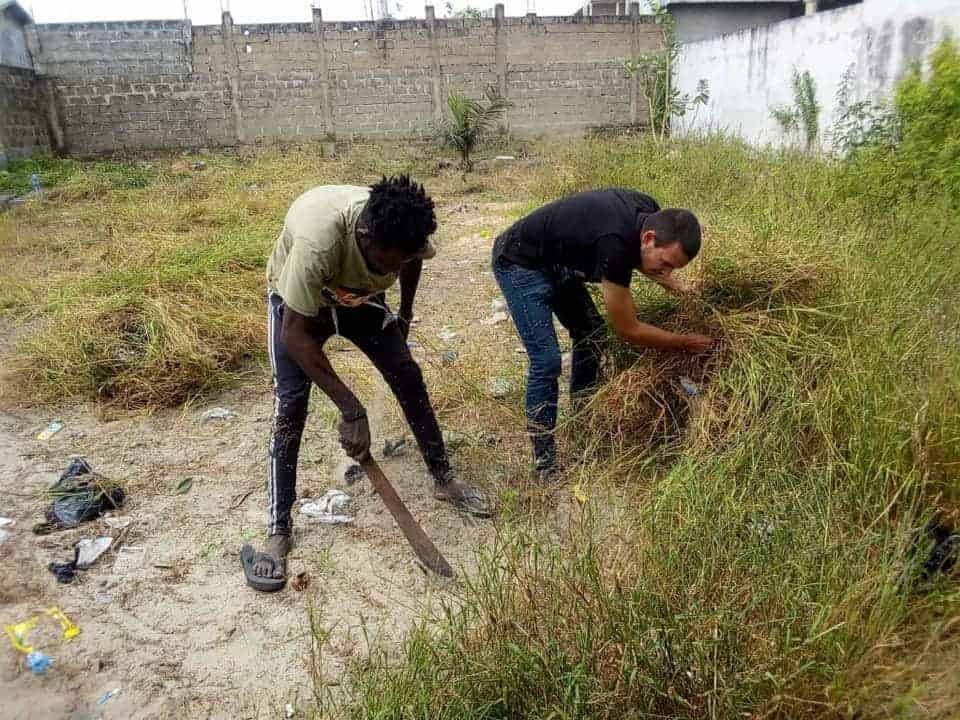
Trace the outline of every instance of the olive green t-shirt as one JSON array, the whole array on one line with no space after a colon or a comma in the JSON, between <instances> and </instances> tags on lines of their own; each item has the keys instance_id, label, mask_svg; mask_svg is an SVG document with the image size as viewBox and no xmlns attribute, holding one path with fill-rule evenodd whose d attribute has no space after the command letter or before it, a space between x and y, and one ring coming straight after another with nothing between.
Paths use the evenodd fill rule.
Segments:
<instances>
[{"instance_id":1,"label":"olive green t-shirt","mask_svg":"<svg viewBox=\"0 0 960 720\"><path fill-rule=\"evenodd\" d=\"M369 196L369 187L337 185L315 187L296 199L287 212L283 228L267 264L268 291L278 293L288 307L305 316L316 316L322 306L339 305L354 307L392 286L397 278L397 274L377 275L368 268L357 243L357 222Z\"/></svg>"}]
</instances>

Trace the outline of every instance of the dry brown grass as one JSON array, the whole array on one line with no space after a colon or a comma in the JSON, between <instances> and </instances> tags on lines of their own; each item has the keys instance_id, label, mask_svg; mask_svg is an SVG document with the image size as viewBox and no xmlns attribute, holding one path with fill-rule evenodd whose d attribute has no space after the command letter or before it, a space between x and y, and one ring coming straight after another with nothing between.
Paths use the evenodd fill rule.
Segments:
<instances>
[{"instance_id":1,"label":"dry brown grass","mask_svg":"<svg viewBox=\"0 0 960 720\"><path fill-rule=\"evenodd\" d=\"M488 165L465 184L458 173L437 170L435 153L425 148L357 144L345 147L335 158L322 158L317 146L277 149L236 156L224 154L204 155L205 170L191 169L196 157L171 156L132 163L70 163L71 173L43 199L0 217L0 308L18 339L4 363L3 395L9 400L45 403L84 399L131 409L175 405L233 383L264 355L264 267L289 203L304 190L321 183L369 183L383 174L408 172L425 181L438 204L452 203L462 197L495 197L527 191L531 173L526 162Z\"/></svg>"}]
</instances>

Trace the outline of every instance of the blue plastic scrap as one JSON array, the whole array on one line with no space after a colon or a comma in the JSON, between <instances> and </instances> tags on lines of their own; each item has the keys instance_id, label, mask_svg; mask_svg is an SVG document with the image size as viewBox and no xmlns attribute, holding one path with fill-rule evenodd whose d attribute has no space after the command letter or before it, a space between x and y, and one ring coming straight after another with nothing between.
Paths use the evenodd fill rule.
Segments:
<instances>
[{"instance_id":1,"label":"blue plastic scrap","mask_svg":"<svg viewBox=\"0 0 960 720\"><path fill-rule=\"evenodd\" d=\"M700 393L698 386L688 377L682 375L679 379L681 386L688 396L696 396Z\"/></svg>"},{"instance_id":2,"label":"blue plastic scrap","mask_svg":"<svg viewBox=\"0 0 960 720\"><path fill-rule=\"evenodd\" d=\"M26 663L28 667L34 675L44 675L54 660L50 656L38 651L33 651L27 654Z\"/></svg>"}]
</instances>

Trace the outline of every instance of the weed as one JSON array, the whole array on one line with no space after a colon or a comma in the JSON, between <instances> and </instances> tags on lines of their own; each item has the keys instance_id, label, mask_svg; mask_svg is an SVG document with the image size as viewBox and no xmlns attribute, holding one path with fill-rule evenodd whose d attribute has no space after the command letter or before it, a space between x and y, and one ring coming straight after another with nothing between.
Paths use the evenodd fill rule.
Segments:
<instances>
[{"instance_id":1,"label":"weed","mask_svg":"<svg viewBox=\"0 0 960 720\"><path fill-rule=\"evenodd\" d=\"M821 108L816 99L816 84L808 70L801 72L794 67L791 82L793 97L793 106L778 106L771 110L771 115L778 123L785 133L800 132L805 144L805 148L808 152L812 150L816 144L819 132L819 117Z\"/></svg>"},{"instance_id":2,"label":"weed","mask_svg":"<svg viewBox=\"0 0 960 720\"><path fill-rule=\"evenodd\" d=\"M653 352L611 351L606 384L589 405L564 420L564 460L584 513L563 541L537 527L544 515L522 515L517 493L508 493L509 518L455 605L408 637L400 661L375 654L354 673L346 716L361 718L581 718L670 717L685 718L883 716L906 711L945 686L950 676L904 662L891 673L884 650L907 636L938 650L940 667L951 666L942 633L960 617L960 595L918 595L909 567L915 533L933 515L955 517L960 461L960 353L938 341L956 317L942 304L955 302L960 261L955 244L931 241L960 231L956 217L937 201L921 208L874 204L872 197L847 195L847 166L793 154L766 154L714 136L698 142L586 141L554 156L541 185L543 200L586 187L621 185L648 190L665 205L694 207L707 233L702 256L690 271L700 295L682 303L640 283L635 293L641 317L678 329L709 329L720 341L718 354L695 363ZM611 519L591 500L612 484L634 506ZM681 397L675 378L689 374L703 391L695 404ZM483 401L463 381L459 402L473 407ZM951 717L957 710L955 694L939 716ZM466 366L461 381L480 370ZM886 702L870 697L878 686Z\"/></svg>"},{"instance_id":3,"label":"weed","mask_svg":"<svg viewBox=\"0 0 960 720\"><path fill-rule=\"evenodd\" d=\"M433 124L432 131L440 143L444 146L454 148L460 155L460 168L466 174L473 169L472 155L477 146L494 131L495 127L512 104L502 96L494 86L489 86L485 91L485 101L475 100L456 92L450 94L447 101L449 115Z\"/></svg>"}]
</instances>

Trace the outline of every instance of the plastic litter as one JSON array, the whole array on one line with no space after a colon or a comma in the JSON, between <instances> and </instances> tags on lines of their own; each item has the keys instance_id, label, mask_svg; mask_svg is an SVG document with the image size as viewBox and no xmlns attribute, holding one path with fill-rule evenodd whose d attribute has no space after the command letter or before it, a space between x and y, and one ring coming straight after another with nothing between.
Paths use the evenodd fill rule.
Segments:
<instances>
[{"instance_id":1,"label":"plastic litter","mask_svg":"<svg viewBox=\"0 0 960 720\"><path fill-rule=\"evenodd\" d=\"M15 524L15 520L6 517L0 516L0 528L5 528L13 526Z\"/></svg>"},{"instance_id":2,"label":"plastic litter","mask_svg":"<svg viewBox=\"0 0 960 720\"><path fill-rule=\"evenodd\" d=\"M18 623L4 626L5 631L9 638L14 649L25 654L32 653L35 649L29 641L29 635L36 627L42 618L39 614ZM58 622L61 627L61 640L71 640L80 634L81 630L56 606L51 606L45 610L45 615Z\"/></svg>"},{"instance_id":3,"label":"plastic litter","mask_svg":"<svg viewBox=\"0 0 960 720\"><path fill-rule=\"evenodd\" d=\"M57 582L64 584L69 584L75 579L77 567L75 560L64 563L57 563L51 562L48 566L48 570L55 575Z\"/></svg>"},{"instance_id":4,"label":"plastic litter","mask_svg":"<svg viewBox=\"0 0 960 720\"><path fill-rule=\"evenodd\" d=\"M458 334L451 326L445 326L439 331L438 335L439 339L444 342L450 342L457 338Z\"/></svg>"},{"instance_id":5,"label":"plastic litter","mask_svg":"<svg viewBox=\"0 0 960 720\"><path fill-rule=\"evenodd\" d=\"M342 476L344 481L349 487L364 477L365 474L362 467L351 460L347 466L343 469Z\"/></svg>"},{"instance_id":6,"label":"plastic litter","mask_svg":"<svg viewBox=\"0 0 960 720\"><path fill-rule=\"evenodd\" d=\"M458 359L458 355L457 350L449 349L445 350L441 353L441 360L442 364L449 366L454 364Z\"/></svg>"},{"instance_id":7,"label":"plastic litter","mask_svg":"<svg viewBox=\"0 0 960 720\"><path fill-rule=\"evenodd\" d=\"M44 675L54 660L43 652L33 651L27 654L26 663L31 672L35 675Z\"/></svg>"},{"instance_id":8,"label":"plastic litter","mask_svg":"<svg viewBox=\"0 0 960 720\"><path fill-rule=\"evenodd\" d=\"M37 440L44 441L48 440L62 430L66 425L62 422L58 420L49 423L36 437Z\"/></svg>"},{"instance_id":9,"label":"plastic litter","mask_svg":"<svg viewBox=\"0 0 960 720\"><path fill-rule=\"evenodd\" d=\"M207 166L206 161L197 161L192 164L192 169L196 171L204 170Z\"/></svg>"},{"instance_id":10,"label":"plastic litter","mask_svg":"<svg viewBox=\"0 0 960 720\"><path fill-rule=\"evenodd\" d=\"M345 511L351 500L349 495L340 490L331 489L321 498L317 500L306 499L300 509L300 513L316 520L323 524L337 525L350 523L354 522L354 517L346 514Z\"/></svg>"},{"instance_id":11,"label":"plastic litter","mask_svg":"<svg viewBox=\"0 0 960 720\"><path fill-rule=\"evenodd\" d=\"M33 651L33 647L28 642L28 636L31 630L36 626L39 621L39 616L35 616L22 622L10 625L6 625L4 629L10 640L13 647L19 652L26 653Z\"/></svg>"},{"instance_id":12,"label":"plastic litter","mask_svg":"<svg viewBox=\"0 0 960 720\"><path fill-rule=\"evenodd\" d=\"M78 542L76 546L76 556L75 561L77 569L88 569L110 548L113 543L113 538L105 536L94 539L83 539Z\"/></svg>"},{"instance_id":13,"label":"plastic litter","mask_svg":"<svg viewBox=\"0 0 960 720\"><path fill-rule=\"evenodd\" d=\"M201 415L200 422L204 425L214 421L225 421L236 417L236 413L228 408L222 407L215 407L207 410Z\"/></svg>"},{"instance_id":14,"label":"plastic litter","mask_svg":"<svg viewBox=\"0 0 960 720\"><path fill-rule=\"evenodd\" d=\"M121 530L127 528L132 522L132 518L125 516L104 516L103 521L110 529Z\"/></svg>"},{"instance_id":15,"label":"plastic litter","mask_svg":"<svg viewBox=\"0 0 960 720\"><path fill-rule=\"evenodd\" d=\"M687 376L681 376L679 379L680 384L686 394L691 397L699 395L700 391L698 386Z\"/></svg>"},{"instance_id":16,"label":"plastic litter","mask_svg":"<svg viewBox=\"0 0 960 720\"><path fill-rule=\"evenodd\" d=\"M115 688L102 694L96 701L96 705L101 706L105 704L112 698L119 694L122 690L119 688Z\"/></svg>"},{"instance_id":17,"label":"plastic litter","mask_svg":"<svg viewBox=\"0 0 960 720\"><path fill-rule=\"evenodd\" d=\"M491 317L480 321L481 325L489 326L498 324L507 320L508 316L506 312L502 311L494 313Z\"/></svg>"},{"instance_id":18,"label":"plastic litter","mask_svg":"<svg viewBox=\"0 0 960 720\"><path fill-rule=\"evenodd\" d=\"M491 312L496 313L502 312L507 310L507 304L504 300L499 298L496 298L491 301Z\"/></svg>"},{"instance_id":19,"label":"plastic litter","mask_svg":"<svg viewBox=\"0 0 960 720\"><path fill-rule=\"evenodd\" d=\"M12 533L4 529L0 529L0 544L1 544L11 537Z\"/></svg>"},{"instance_id":20,"label":"plastic litter","mask_svg":"<svg viewBox=\"0 0 960 720\"><path fill-rule=\"evenodd\" d=\"M94 472L84 458L75 458L49 491L57 497L46 510L46 518L55 528L70 528L98 517L107 511L121 506L125 497L123 489L116 487L109 488L106 479Z\"/></svg>"},{"instance_id":21,"label":"plastic litter","mask_svg":"<svg viewBox=\"0 0 960 720\"><path fill-rule=\"evenodd\" d=\"M933 545L924 563L921 575L922 581L930 581L937 573L950 573L960 556L960 535L943 525L936 523L929 523L925 529L927 540L933 540Z\"/></svg>"},{"instance_id":22,"label":"plastic litter","mask_svg":"<svg viewBox=\"0 0 960 720\"><path fill-rule=\"evenodd\" d=\"M289 720L293 718L295 714L295 708L291 703L287 703L285 707L285 720Z\"/></svg>"},{"instance_id":23,"label":"plastic litter","mask_svg":"<svg viewBox=\"0 0 960 720\"><path fill-rule=\"evenodd\" d=\"M563 376L569 376L572 371L572 352L566 352L561 355L561 372Z\"/></svg>"},{"instance_id":24,"label":"plastic litter","mask_svg":"<svg viewBox=\"0 0 960 720\"><path fill-rule=\"evenodd\" d=\"M140 546L124 545L118 550L112 573L116 575L124 575L129 574L143 566L145 555L145 549Z\"/></svg>"},{"instance_id":25,"label":"plastic litter","mask_svg":"<svg viewBox=\"0 0 960 720\"><path fill-rule=\"evenodd\" d=\"M62 639L69 640L80 634L80 628L73 623L57 606L51 606L45 611L48 616L59 622L62 632Z\"/></svg>"},{"instance_id":26,"label":"plastic litter","mask_svg":"<svg viewBox=\"0 0 960 720\"><path fill-rule=\"evenodd\" d=\"M492 378L488 385L488 391L493 398L501 399L509 395L512 389L512 385L508 379L498 377L499 378Z\"/></svg>"},{"instance_id":27,"label":"plastic litter","mask_svg":"<svg viewBox=\"0 0 960 720\"><path fill-rule=\"evenodd\" d=\"M405 436L393 439L387 439L384 444L383 453L384 457L394 457L402 455L406 452L407 446L407 440Z\"/></svg>"}]
</instances>

